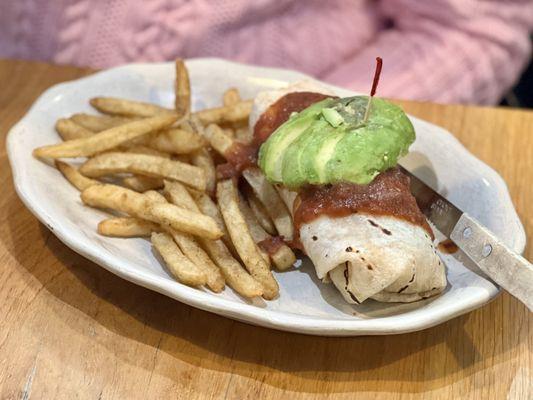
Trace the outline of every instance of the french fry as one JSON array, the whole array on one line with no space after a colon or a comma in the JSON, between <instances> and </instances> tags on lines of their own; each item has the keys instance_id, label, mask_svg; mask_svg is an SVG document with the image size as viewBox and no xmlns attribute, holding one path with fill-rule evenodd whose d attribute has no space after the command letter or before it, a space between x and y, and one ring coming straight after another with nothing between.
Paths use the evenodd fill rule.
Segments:
<instances>
[{"instance_id":1,"label":"french fry","mask_svg":"<svg viewBox=\"0 0 533 400\"><path fill-rule=\"evenodd\" d=\"M227 228L219 208L217 204L205 193L193 193L194 198L196 203L198 207L202 213L209 216L215 220L218 226L223 233L222 240L232 254L238 257L238 254L228 233Z\"/></svg>"},{"instance_id":2,"label":"french fry","mask_svg":"<svg viewBox=\"0 0 533 400\"><path fill-rule=\"evenodd\" d=\"M134 190L138 192L145 192L150 190L157 189L163 187L163 180L160 178L156 178L147 176L139 175L128 177L122 179L122 184L128 188Z\"/></svg>"},{"instance_id":3,"label":"french fry","mask_svg":"<svg viewBox=\"0 0 533 400\"><path fill-rule=\"evenodd\" d=\"M167 199L160 193L158 191L154 190L149 190L144 193L144 195L152 201L156 203L168 203Z\"/></svg>"},{"instance_id":4,"label":"french fry","mask_svg":"<svg viewBox=\"0 0 533 400\"><path fill-rule=\"evenodd\" d=\"M200 212L212 218L216 223L218 227L223 233L222 240L233 254L237 254L230 238L220 211L215 203L207 194L200 192L194 194L194 198L188 190L181 183L167 180L165 180L165 187L162 191L171 203L195 212Z\"/></svg>"},{"instance_id":5,"label":"french fry","mask_svg":"<svg viewBox=\"0 0 533 400\"><path fill-rule=\"evenodd\" d=\"M217 124L226 123L232 123L245 122L251 113L253 102L252 100L245 100L230 106L226 106L198 111L193 113L199 120L202 124L207 125L213 123Z\"/></svg>"},{"instance_id":6,"label":"french fry","mask_svg":"<svg viewBox=\"0 0 533 400\"><path fill-rule=\"evenodd\" d=\"M235 130L231 128L226 128L222 129L224 134L229 137L233 139L235 139Z\"/></svg>"},{"instance_id":7,"label":"french fry","mask_svg":"<svg viewBox=\"0 0 533 400\"><path fill-rule=\"evenodd\" d=\"M234 142L232 138L225 134L223 130L219 126L215 124L209 124L205 130L205 135L210 144L213 149L223 156L225 156L226 152L230 149Z\"/></svg>"},{"instance_id":8,"label":"french fry","mask_svg":"<svg viewBox=\"0 0 533 400\"><path fill-rule=\"evenodd\" d=\"M263 287L263 297L266 299L273 299L279 294L279 287L268 266L265 262L251 236L245 220L239 208L237 192L236 188L232 180L225 180L217 184L217 197L222 215L226 224L229 234L243 262L250 273Z\"/></svg>"},{"instance_id":9,"label":"french fry","mask_svg":"<svg viewBox=\"0 0 533 400\"><path fill-rule=\"evenodd\" d=\"M262 288L241 266L233 257L227 248L221 240L211 240L199 238L197 240L222 272L224 278L231 287L240 294L246 297L253 297L262 295ZM164 192L172 203L181 207L186 208L194 212L201 212L199 207L195 202L191 195L183 185L177 182L165 181L165 187ZM210 211L213 218L219 223L219 227L225 230L225 226L217 207L208 196L204 194L200 194L201 197L208 198L210 203L207 207L203 207L203 211ZM179 245L179 238L174 237ZM217 210L213 214L213 207ZM181 249L187 254L184 248ZM206 201L200 204L206 204ZM229 239L229 235L225 236Z\"/></svg>"},{"instance_id":10,"label":"french fry","mask_svg":"<svg viewBox=\"0 0 533 400\"><path fill-rule=\"evenodd\" d=\"M177 59L175 62L176 79L175 82L175 106L176 112L180 115L189 115L191 106L191 99L190 84L189 75L186 67L182 59Z\"/></svg>"},{"instance_id":11,"label":"french fry","mask_svg":"<svg viewBox=\"0 0 533 400\"><path fill-rule=\"evenodd\" d=\"M145 139L143 143L157 150L174 154L188 154L198 150L204 146L205 142L203 138L195 132L191 132L184 129L174 128L169 128Z\"/></svg>"},{"instance_id":12,"label":"french fry","mask_svg":"<svg viewBox=\"0 0 533 400\"><path fill-rule=\"evenodd\" d=\"M128 153L139 154L143 154L156 156L166 158L170 160L171 156L168 152L160 151L150 147L142 145L131 145L133 146L124 147L123 151Z\"/></svg>"},{"instance_id":13,"label":"french fry","mask_svg":"<svg viewBox=\"0 0 533 400\"><path fill-rule=\"evenodd\" d=\"M198 242L190 235L174 230L170 230L169 232L174 240L178 245L181 250L189 259L193 263L203 271L206 276L206 284L211 290L218 293L224 289L225 283L224 279L219 269L210 258L208 254L204 251Z\"/></svg>"},{"instance_id":14,"label":"french fry","mask_svg":"<svg viewBox=\"0 0 533 400\"><path fill-rule=\"evenodd\" d=\"M101 184L92 186L84 190L81 195L82 201L89 206L120 211L135 217L151 221L159 224L164 227L170 227L176 230L211 239L217 239L221 237L223 233L216 223L211 217L179 207L175 205L167 203L160 203L143 194L111 184Z\"/></svg>"},{"instance_id":15,"label":"french fry","mask_svg":"<svg viewBox=\"0 0 533 400\"><path fill-rule=\"evenodd\" d=\"M264 248L262 246L272 240L272 236L265 231L258 222L249 206L246 203L243 198L240 198L239 206L248 226L252 237L258 246L269 258L276 267L279 270L283 271L291 267L296 261L296 257L293 251L284 243L280 243L274 251L268 251Z\"/></svg>"},{"instance_id":16,"label":"french fry","mask_svg":"<svg viewBox=\"0 0 533 400\"><path fill-rule=\"evenodd\" d=\"M241 98L237 88L230 88L225 91L223 95L223 105L226 106L232 106L240 102Z\"/></svg>"},{"instance_id":17,"label":"french fry","mask_svg":"<svg viewBox=\"0 0 533 400\"><path fill-rule=\"evenodd\" d=\"M32 154L36 157L48 157L53 158L90 156L116 147L127 141L140 137L149 133L155 131L168 127L177 120L177 115L172 114L153 117L131 122L100 132L89 137L71 140L58 144L41 147L34 150Z\"/></svg>"},{"instance_id":18,"label":"french fry","mask_svg":"<svg viewBox=\"0 0 533 400\"><path fill-rule=\"evenodd\" d=\"M279 235L283 236L284 239L290 241L293 237L294 228L291 215L275 188L267 180L261 171L257 168L248 168L243 171L242 175L252 188L257 197L264 205L269 205L265 207L275 226Z\"/></svg>"},{"instance_id":19,"label":"french fry","mask_svg":"<svg viewBox=\"0 0 533 400\"><path fill-rule=\"evenodd\" d=\"M202 270L205 274L207 279L206 284L211 290L218 293L224 289L225 283L224 279L220 271L207 254L198 243L195 238L188 234L177 231L171 228L166 228L167 231L178 245L181 250L190 261ZM193 200L188 193L184 186L176 182L174 186L180 186L180 192L179 199L174 196L177 201L176 205L180 206L193 212L199 212ZM155 191L149 191L144 194L156 202L167 203L167 199L162 195Z\"/></svg>"},{"instance_id":20,"label":"french fry","mask_svg":"<svg viewBox=\"0 0 533 400\"><path fill-rule=\"evenodd\" d=\"M277 250L270 255L273 263L279 271L284 271L292 267L297 260L295 255L291 248L285 244L282 244ZM263 246L259 242L259 247Z\"/></svg>"},{"instance_id":21,"label":"french fry","mask_svg":"<svg viewBox=\"0 0 533 400\"><path fill-rule=\"evenodd\" d=\"M171 228L167 228L167 231L178 245L180 249L183 253L191 262L202 270L206 276L206 284L211 290L218 293L224 289L225 283L223 276L217 267L198 243L191 235L177 231ZM191 199L181 199L177 205L180 205L184 208L194 212L199 212L193 201L184 186L176 182L176 186L181 186L181 193L186 194ZM157 191L149 191L144 194L156 202L167 203L167 199Z\"/></svg>"},{"instance_id":22,"label":"french fry","mask_svg":"<svg viewBox=\"0 0 533 400\"><path fill-rule=\"evenodd\" d=\"M263 288L249 273L244 270L240 264L232 255L222 240L211 240L200 238L198 240L214 262L215 262L222 272L227 284L231 287L238 293L243 296L249 298L260 296L263 294Z\"/></svg>"},{"instance_id":23,"label":"french fry","mask_svg":"<svg viewBox=\"0 0 533 400\"><path fill-rule=\"evenodd\" d=\"M206 179L206 191L211 194L214 194L216 186L216 171L214 161L210 153L206 148L203 148L192 154L191 153L191 158L192 164L202 169L204 172Z\"/></svg>"},{"instance_id":24,"label":"french fry","mask_svg":"<svg viewBox=\"0 0 533 400\"><path fill-rule=\"evenodd\" d=\"M161 230L158 224L148 221L131 217L116 217L103 220L98 224L97 231L100 234L105 236L126 238L137 237L150 237L152 232L157 232Z\"/></svg>"},{"instance_id":25,"label":"french fry","mask_svg":"<svg viewBox=\"0 0 533 400\"><path fill-rule=\"evenodd\" d=\"M247 126L243 126L245 127L239 127L235 129L235 133L234 138L238 141L245 144L248 144L252 142L253 136L250 130Z\"/></svg>"},{"instance_id":26,"label":"french fry","mask_svg":"<svg viewBox=\"0 0 533 400\"><path fill-rule=\"evenodd\" d=\"M251 235L255 243L258 244L262 241L267 239L270 235L262 228L254 217L252 212L242 196L239 196L239 208L245 220ZM270 258L269 254L262 248L259 246L257 247L266 263L270 266L271 265Z\"/></svg>"},{"instance_id":27,"label":"french fry","mask_svg":"<svg viewBox=\"0 0 533 400\"><path fill-rule=\"evenodd\" d=\"M138 101L124 99L111 97L98 97L90 99L90 104L96 109L104 114L124 116L127 117L152 117L160 115L176 115L175 111L154 104ZM183 116L181 113L177 115Z\"/></svg>"},{"instance_id":28,"label":"french fry","mask_svg":"<svg viewBox=\"0 0 533 400\"><path fill-rule=\"evenodd\" d=\"M165 180L163 193L170 202L180 207L185 208L191 211L202 213L212 218L223 233L223 239L229 237L224 221L216 204L208 195L202 192L187 190L185 186L179 182L173 181Z\"/></svg>"},{"instance_id":29,"label":"french fry","mask_svg":"<svg viewBox=\"0 0 533 400\"><path fill-rule=\"evenodd\" d=\"M164 180L164 188L163 192L168 201L180 207L188 209L192 211L200 213L200 209L196 205L193 199L190 194L187 190L184 185L176 181ZM219 222L215 220L218 223Z\"/></svg>"},{"instance_id":30,"label":"french fry","mask_svg":"<svg viewBox=\"0 0 533 400\"><path fill-rule=\"evenodd\" d=\"M206 284L207 280L205 273L185 256L169 234L164 232L160 233L153 232L151 236L151 241L154 247L162 257L169 270L181 283L192 286L200 286Z\"/></svg>"},{"instance_id":31,"label":"french fry","mask_svg":"<svg viewBox=\"0 0 533 400\"><path fill-rule=\"evenodd\" d=\"M55 166L70 183L79 190L82 191L89 187L94 185L101 184L99 181L85 177L74 167L64 162L55 159Z\"/></svg>"},{"instance_id":32,"label":"french fry","mask_svg":"<svg viewBox=\"0 0 533 400\"><path fill-rule=\"evenodd\" d=\"M95 132L99 132L118 126L122 125L126 123L134 120L134 118L120 117L116 116L104 115L94 115L82 113L78 113L71 116L70 120L90 131Z\"/></svg>"},{"instance_id":33,"label":"french fry","mask_svg":"<svg viewBox=\"0 0 533 400\"><path fill-rule=\"evenodd\" d=\"M135 154L116 152L108 152L96 156L85 162L80 168L80 172L84 175L90 177L97 177L126 172L160 178L166 178L176 180L184 183L198 190L205 190L206 186L206 179L204 171L198 167L172 160L160 157L142 154Z\"/></svg>"},{"instance_id":34,"label":"french fry","mask_svg":"<svg viewBox=\"0 0 533 400\"><path fill-rule=\"evenodd\" d=\"M88 137L92 136L94 133L86 129L80 125L70 119L62 118L57 121L55 126L56 130L61 137L64 141Z\"/></svg>"},{"instance_id":35,"label":"french fry","mask_svg":"<svg viewBox=\"0 0 533 400\"><path fill-rule=\"evenodd\" d=\"M266 210L265 207L257 197L253 191L250 186L245 186L244 191L249 205L256 219L263 229L268 233L272 235L276 235L276 229L272 220Z\"/></svg>"}]
</instances>

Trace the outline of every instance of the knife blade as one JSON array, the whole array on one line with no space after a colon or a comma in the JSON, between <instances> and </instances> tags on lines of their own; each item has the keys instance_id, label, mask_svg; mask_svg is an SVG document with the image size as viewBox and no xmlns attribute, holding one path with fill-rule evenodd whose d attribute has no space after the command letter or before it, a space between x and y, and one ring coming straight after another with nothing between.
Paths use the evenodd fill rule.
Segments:
<instances>
[{"instance_id":1,"label":"knife blade","mask_svg":"<svg viewBox=\"0 0 533 400\"><path fill-rule=\"evenodd\" d=\"M476 220L464 212L403 167L399 168L410 177L411 185L411 191L424 215L434 224L439 231L449 238L485 273L499 285L527 306L529 310L533 312L533 265L524 258L510 249L490 231Z\"/></svg>"}]
</instances>

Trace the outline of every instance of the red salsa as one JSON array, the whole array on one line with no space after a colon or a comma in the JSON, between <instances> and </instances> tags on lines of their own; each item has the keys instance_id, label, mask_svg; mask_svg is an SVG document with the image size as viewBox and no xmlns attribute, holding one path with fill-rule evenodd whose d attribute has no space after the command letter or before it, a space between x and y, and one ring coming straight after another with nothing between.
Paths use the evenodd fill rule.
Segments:
<instances>
[{"instance_id":1,"label":"red salsa","mask_svg":"<svg viewBox=\"0 0 533 400\"><path fill-rule=\"evenodd\" d=\"M243 170L249 167L257 165L257 156L260 147L277 128L287 121L292 113L302 111L311 105L332 96L310 92L294 92L283 96L270 106L259 118L255 125L253 139L251 143L247 145L242 143L236 142L225 152L225 157L233 169L228 166L224 166L217 167L217 176L221 179L238 176Z\"/></svg>"},{"instance_id":2,"label":"red salsa","mask_svg":"<svg viewBox=\"0 0 533 400\"><path fill-rule=\"evenodd\" d=\"M380 174L369 185L361 185L350 183L344 183L315 186L310 185L300 189L298 198L295 205L294 218L295 228L297 232L302 224L307 223L324 214L334 217L340 217L359 212L366 212L379 215L391 215L408 221L425 229L433 239L433 233L424 216L417 205L416 200L410 191L410 179L397 168L392 168Z\"/></svg>"},{"instance_id":3,"label":"red salsa","mask_svg":"<svg viewBox=\"0 0 533 400\"><path fill-rule=\"evenodd\" d=\"M264 250L267 254L271 256L277 252L285 242L284 241L282 236L271 236L257 243L260 248Z\"/></svg>"}]
</instances>

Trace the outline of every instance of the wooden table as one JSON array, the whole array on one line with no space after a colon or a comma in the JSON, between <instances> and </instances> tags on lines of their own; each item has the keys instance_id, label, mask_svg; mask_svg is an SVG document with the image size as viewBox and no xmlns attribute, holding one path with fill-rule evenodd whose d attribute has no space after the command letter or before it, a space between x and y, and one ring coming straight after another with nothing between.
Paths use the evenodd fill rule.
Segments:
<instances>
[{"instance_id":1,"label":"wooden table","mask_svg":"<svg viewBox=\"0 0 533 400\"><path fill-rule=\"evenodd\" d=\"M436 327L420 332L395 336L340 338L321 338L281 332L247 325L195 309L120 279L68 249L27 211L15 194L3 140L0 159L0 399L121 399L142 398L313 399L317 398L368 399L482 399L533 399L533 314L505 293L487 306ZM449 106L424 103L402 102L408 112L448 128L471 151L498 171L508 183L514 203L530 237L533 233L533 113L508 109ZM0 61L0 131L4 136L43 90L53 84L89 74L90 70L15 61ZM533 260L533 248L530 244L525 257Z\"/></svg>"}]
</instances>

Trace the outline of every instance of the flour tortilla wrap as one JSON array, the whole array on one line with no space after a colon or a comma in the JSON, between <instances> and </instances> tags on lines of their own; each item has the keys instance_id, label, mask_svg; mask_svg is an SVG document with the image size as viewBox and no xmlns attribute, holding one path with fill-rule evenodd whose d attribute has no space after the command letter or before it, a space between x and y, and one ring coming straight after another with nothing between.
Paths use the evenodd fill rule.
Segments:
<instances>
[{"instance_id":1,"label":"flour tortilla wrap","mask_svg":"<svg viewBox=\"0 0 533 400\"><path fill-rule=\"evenodd\" d=\"M369 298L385 302L410 302L429 297L442 291L446 285L446 279L444 265L438 256L428 233L422 227L392 216L382 216L363 213L358 213L343 217L331 217L324 215L302 226L300 230L300 240L307 254L313 263L318 277L322 280L328 276L349 303L360 303Z\"/></svg>"},{"instance_id":2,"label":"flour tortilla wrap","mask_svg":"<svg viewBox=\"0 0 533 400\"><path fill-rule=\"evenodd\" d=\"M325 282L332 281L348 303L354 304L362 302L369 298L383 302L412 302L440 293L446 286L445 268L437 253L429 234L423 227L397 217L361 212L342 217L332 217L324 215L300 226L300 241L306 253L313 263L318 277ZM256 97L250 121L252 131L260 115L272 104L285 95L292 92L314 92L333 95L331 91L311 81L301 81L279 90L263 92ZM277 188L291 213L296 194L278 185Z\"/></svg>"}]
</instances>

